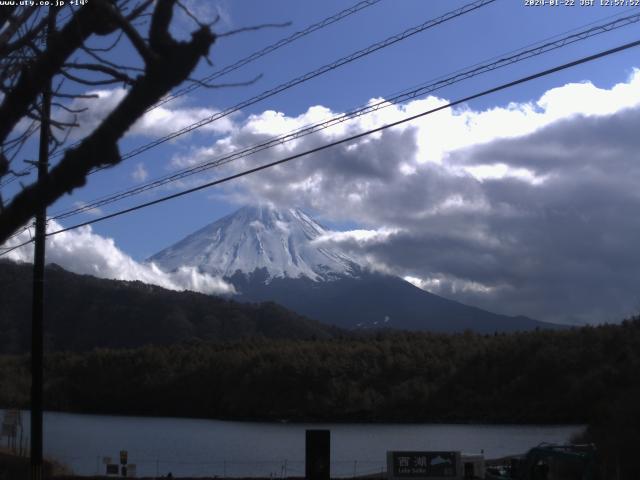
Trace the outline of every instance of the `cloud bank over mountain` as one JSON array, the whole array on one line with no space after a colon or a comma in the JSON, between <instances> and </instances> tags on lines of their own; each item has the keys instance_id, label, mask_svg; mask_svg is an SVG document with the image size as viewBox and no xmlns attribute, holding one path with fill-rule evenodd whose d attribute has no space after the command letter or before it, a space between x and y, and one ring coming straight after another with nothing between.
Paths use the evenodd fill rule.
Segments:
<instances>
[{"instance_id":1,"label":"cloud bank over mountain","mask_svg":"<svg viewBox=\"0 0 640 480\"><path fill-rule=\"evenodd\" d=\"M627 80L610 88L599 88L588 82L569 84L548 91L537 100L478 111L469 106L445 110L404 125L246 177L225 189L226 197L240 203L269 202L279 207L300 206L330 221L351 222L360 230L368 230L385 234L339 234L325 238L382 269L412 280L414 284L451 298L507 314L523 314L549 321L574 322L615 321L637 309L640 274L640 221L636 213L640 208L640 174L638 125L640 121L640 71L634 71ZM294 118L273 110L251 116L209 147L196 149L173 159L173 166L190 165L330 117L337 113L318 105ZM430 97L391 107L252 156L227 166L228 171L237 171L298 152L447 103L445 98Z\"/></svg>"},{"instance_id":2,"label":"cloud bank over mountain","mask_svg":"<svg viewBox=\"0 0 640 480\"><path fill-rule=\"evenodd\" d=\"M639 310L637 287L640 282L640 225L639 164L640 70L635 70L626 81L605 89L587 82L568 84L548 91L534 101L479 110L469 106L447 109L412 122L241 179L220 190L226 198L240 204L268 203L280 208L300 207L326 221L349 225L351 232L329 232L317 241L335 246L379 270L400 276L425 289L456 300L509 315L523 314L551 322L591 322L616 321ZM176 289L184 288L207 292L228 292L232 287L218 278L200 274L191 268L168 275L152 265L140 264L119 250L112 241L85 230L52 238L48 259L74 271L124 279L136 279ZM296 117L270 110L241 119L237 117L208 125L204 134L213 137L212 144L200 148L204 135L170 160L173 168L192 165L337 115L325 106L314 106ZM450 100L433 96L400 105L392 106L223 166L223 173L235 172L296 153L445 104ZM131 135L160 135L214 113L215 109L184 107L178 103L147 114L131 129ZM89 130L122 98L123 90L100 91L79 123ZM130 175L140 181L148 176L144 163L130 166ZM28 259L27 253L13 253L13 258Z\"/></svg>"},{"instance_id":3,"label":"cloud bank over mountain","mask_svg":"<svg viewBox=\"0 0 640 480\"><path fill-rule=\"evenodd\" d=\"M48 237L46 248L46 263L55 263L74 273L91 275L102 278L133 281L138 280L145 283L157 285L172 290L188 290L210 294L230 294L236 292L232 285L215 276L199 273L194 267L182 267L170 273L165 272L152 263L139 263L119 249L112 238L106 238L94 233L90 227L83 227L79 229ZM33 262L33 243L8 253L6 257L14 261ZM24 242L30 239L33 232L26 231L7 242L5 246L10 247ZM61 225L54 221L49 221L48 232L60 229Z\"/></svg>"}]
</instances>

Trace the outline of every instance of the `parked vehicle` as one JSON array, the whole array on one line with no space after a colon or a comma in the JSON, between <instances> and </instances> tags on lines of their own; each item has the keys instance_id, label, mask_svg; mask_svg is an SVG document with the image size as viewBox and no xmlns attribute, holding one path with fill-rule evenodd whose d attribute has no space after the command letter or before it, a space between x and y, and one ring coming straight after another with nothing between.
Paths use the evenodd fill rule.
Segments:
<instances>
[{"instance_id":1,"label":"parked vehicle","mask_svg":"<svg viewBox=\"0 0 640 480\"><path fill-rule=\"evenodd\" d=\"M509 464L487 467L485 480L595 480L595 447L591 445L560 445L542 444L531 449L524 456L511 458Z\"/></svg>"}]
</instances>

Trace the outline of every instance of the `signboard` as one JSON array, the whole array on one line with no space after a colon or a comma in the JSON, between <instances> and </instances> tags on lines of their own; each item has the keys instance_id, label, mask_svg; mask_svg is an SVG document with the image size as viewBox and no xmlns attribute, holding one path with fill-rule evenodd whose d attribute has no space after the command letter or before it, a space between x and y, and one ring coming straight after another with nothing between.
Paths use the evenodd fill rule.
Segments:
<instances>
[{"instance_id":1,"label":"signboard","mask_svg":"<svg viewBox=\"0 0 640 480\"><path fill-rule=\"evenodd\" d=\"M119 475L119 466L116 464L109 464L107 465L106 466L106 474L109 475Z\"/></svg>"},{"instance_id":2,"label":"signboard","mask_svg":"<svg viewBox=\"0 0 640 480\"><path fill-rule=\"evenodd\" d=\"M102 462L103 460L103 464L108 465L113 463L113 461L111 457L103 457Z\"/></svg>"},{"instance_id":3,"label":"signboard","mask_svg":"<svg viewBox=\"0 0 640 480\"><path fill-rule=\"evenodd\" d=\"M387 465L388 477L391 479L426 479L457 478L461 473L461 457L460 452L450 451L405 451L401 452L388 452L387 457Z\"/></svg>"}]
</instances>

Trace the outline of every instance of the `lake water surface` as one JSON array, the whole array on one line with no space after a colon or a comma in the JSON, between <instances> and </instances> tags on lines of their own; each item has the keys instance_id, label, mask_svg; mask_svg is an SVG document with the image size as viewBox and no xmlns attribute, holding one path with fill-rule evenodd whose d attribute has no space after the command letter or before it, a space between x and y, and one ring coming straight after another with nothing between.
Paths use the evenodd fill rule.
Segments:
<instances>
[{"instance_id":1,"label":"lake water surface","mask_svg":"<svg viewBox=\"0 0 640 480\"><path fill-rule=\"evenodd\" d=\"M138 476L166 475L170 471L175 476L303 476L305 430L310 428L331 429L332 476L349 476L380 472L384 467L387 450L459 450L469 453L484 453L487 458L520 453L542 442L562 443L581 430L582 426L445 425L423 424L286 424L171 418L153 418L72 414L47 412L44 418L45 455L62 461L78 474L91 475L104 472L103 457L110 457L117 463L120 450L127 450L130 463L136 464ZM28 435L29 415L24 411L25 435Z\"/></svg>"}]
</instances>

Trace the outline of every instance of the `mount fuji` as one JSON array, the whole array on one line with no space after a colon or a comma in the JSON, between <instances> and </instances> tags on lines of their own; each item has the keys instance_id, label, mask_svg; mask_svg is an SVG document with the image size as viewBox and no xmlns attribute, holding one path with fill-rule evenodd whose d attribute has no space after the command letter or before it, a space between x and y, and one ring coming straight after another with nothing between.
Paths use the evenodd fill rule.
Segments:
<instances>
[{"instance_id":1,"label":"mount fuji","mask_svg":"<svg viewBox=\"0 0 640 480\"><path fill-rule=\"evenodd\" d=\"M152 256L149 260L166 270L172 271L186 264L197 268L202 272L229 278L237 273L251 274L258 270L265 270L268 282L275 278L305 278L315 281L328 281L343 276L352 276L361 268L355 260L338 251L317 246L313 241L329 232L299 209L276 210L270 207L259 206L242 208L188 236L174 245Z\"/></svg>"},{"instance_id":2,"label":"mount fuji","mask_svg":"<svg viewBox=\"0 0 640 480\"><path fill-rule=\"evenodd\" d=\"M512 317L493 313L444 298L420 289L400 278L371 271L354 258L334 248L328 248L317 240L330 232L299 209L277 209L265 206L245 207L191 234L175 244L147 259L168 272L183 266L193 266L202 272L223 277L234 285L238 293L234 300L252 302L273 301L312 319L350 329L386 328L443 332L460 332L468 329L482 333L528 330L539 328L558 328L556 325L530 319L522 316Z\"/></svg>"}]
</instances>

